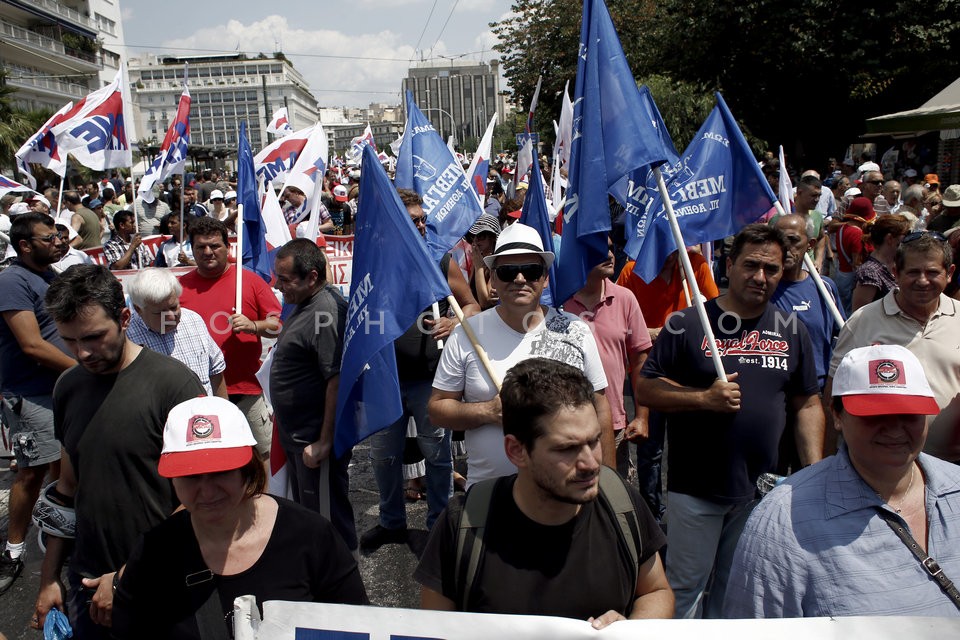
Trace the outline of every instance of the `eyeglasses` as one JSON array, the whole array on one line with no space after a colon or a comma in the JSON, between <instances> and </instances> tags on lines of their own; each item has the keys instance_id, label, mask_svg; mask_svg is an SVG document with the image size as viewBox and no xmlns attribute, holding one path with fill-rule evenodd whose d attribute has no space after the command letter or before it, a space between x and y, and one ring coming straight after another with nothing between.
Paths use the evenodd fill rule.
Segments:
<instances>
[{"instance_id":1,"label":"eyeglasses","mask_svg":"<svg viewBox=\"0 0 960 640\"><path fill-rule=\"evenodd\" d=\"M539 263L532 263L528 264L516 264L502 265L495 268L495 272L498 278L503 282L512 282L516 280L517 276L522 274L526 281L533 281L538 280L543 277L545 270L544 265Z\"/></svg>"},{"instance_id":2,"label":"eyeglasses","mask_svg":"<svg viewBox=\"0 0 960 640\"><path fill-rule=\"evenodd\" d=\"M62 235L58 233L53 233L43 236L32 236L31 239L36 240L42 241L46 243L52 243L57 240L62 239Z\"/></svg>"},{"instance_id":3,"label":"eyeglasses","mask_svg":"<svg viewBox=\"0 0 960 640\"><path fill-rule=\"evenodd\" d=\"M863 183L867 184L871 184L877 186L882 186L884 182L883 180L871 180L869 181L863 181Z\"/></svg>"},{"instance_id":4,"label":"eyeglasses","mask_svg":"<svg viewBox=\"0 0 960 640\"><path fill-rule=\"evenodd\" d=\"M929 236L935 240L942 242L946 242L946 237L935 231L926 230L920 231L913 232L904 236L900 244L907 244L917 240L925 236Z\"/></svg>"},{"instance_id":5,"label":"eyeglasses","mask_svg":"<svg viewBox=\"0 0 960 640\"><path fill-rule=\"evenodd\" d=\"M417 217L411 217L411 220L414 224L416 226L423 224L424 226L426 223L426 216L419 216Z\"/></svg>"}]
</instances>

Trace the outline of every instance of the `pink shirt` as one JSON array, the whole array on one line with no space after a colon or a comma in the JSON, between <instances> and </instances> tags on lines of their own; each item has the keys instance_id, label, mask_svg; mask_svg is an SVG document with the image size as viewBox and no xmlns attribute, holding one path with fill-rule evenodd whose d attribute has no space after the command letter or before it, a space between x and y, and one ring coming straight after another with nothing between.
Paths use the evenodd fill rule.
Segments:
<instances>
[{"instance_id":1,"label":"pink shirt","mask_svg":"<svg viewBox=\"0 0 960 640\"><path fill-rule=\"evenodd\" d=\"M609 281L604 281L604 298L590 311L578 300L576 294L563 305L565 311L576 315L590 327L596 341L603 369L608 382L604 392L610 405L614 430L620 430L626 427L626 414L623 402L623 383L625 379L630 355L648 350L653 346L648 329L635 296L630 290Z\"/></svg>"}]
</instances>

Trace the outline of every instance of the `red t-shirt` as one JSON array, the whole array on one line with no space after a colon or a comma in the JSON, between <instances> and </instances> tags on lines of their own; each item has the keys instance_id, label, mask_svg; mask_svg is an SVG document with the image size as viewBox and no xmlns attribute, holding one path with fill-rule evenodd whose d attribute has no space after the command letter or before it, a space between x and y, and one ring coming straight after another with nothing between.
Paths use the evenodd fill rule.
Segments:
<instances>
[{"instance_id":1,"label":"red t-shirt","mask_svg":"<svg viewBox=\"0 0 960 640\"><path fill-rule=\"evenodd\" d=\"M841 272L852 272L857 270L852 263L864 254L873 250L869 238L864 237L863 230L854 224L847 223L837 228L838 265Z\"/></svg>"},{"instance_id":2,"label":"red t-shirt","mask_svg":"<svg viewBox=\"0 0 960 640\"><path fill-rule=\"evenodd\" d=\"M183 291L180 300L182 306L196 312L203 318L212 337L223 352L227 367L224 373L228 394L259 395L262 391L255 375L260 366L262 349L260 337L251 333L234 333L229 322L230 316L234 313L236 292L236 266L232 264L218 279L201 277L195 269L179 278ZM252 320L264 320L270 315L280 316L281 305L268 284L254 272L245 269L243 275L242 314Z\"/></svg>"}]
</instances>

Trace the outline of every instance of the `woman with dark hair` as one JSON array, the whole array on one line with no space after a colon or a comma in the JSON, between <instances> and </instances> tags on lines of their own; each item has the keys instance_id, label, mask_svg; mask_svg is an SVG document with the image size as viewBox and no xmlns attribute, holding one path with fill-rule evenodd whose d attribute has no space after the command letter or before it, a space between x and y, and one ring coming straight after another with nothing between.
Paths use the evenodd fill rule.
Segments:
<instances>
[{"instance_id":1,"label":"woman with dark hair","mask_svg":"<svg viewBox=\"0 0 960 640\"><path fill-rule=\"evenodd\" d=\"M198 397L182 403L171 409L164 430L159 475L172 479L174 489L184 508L144 535L125 567L117 575L113 614L113 633L116 638L202 638L200 628L225 624L229 631L234 599L242 595L255 595L259 607L267 600L369 604L356 561L327 519L290 501L264 494L266 479L264 465L254 453L256 443L244 414L233 403L218 397Z\"/></svg>"},{"instance_id":2,"label":"woman with dark hair","mask_svg":"<svg viewBox=\"0 0 960 640\"><path fill-rule=\"evenodd\" d=\"M874 249L862 264L856 270L856 284L852 294L852 310L854 311L869 303L882 298L891 290L896 287L896 280L892 272L897 249L902 239L910 230L910 221L904 216L896 214L879 216L869 229L869 236Z\"/></svg>"}]
</instances>

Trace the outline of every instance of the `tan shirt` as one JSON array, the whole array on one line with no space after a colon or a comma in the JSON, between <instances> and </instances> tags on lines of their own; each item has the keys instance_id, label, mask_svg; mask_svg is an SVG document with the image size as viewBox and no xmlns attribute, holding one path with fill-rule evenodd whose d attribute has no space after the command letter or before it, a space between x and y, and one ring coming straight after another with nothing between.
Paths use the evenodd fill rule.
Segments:
<instances>
[{"instance_id":1,"label":"tan shirt","mask_svg":"<svg viewBox=\"0 0 960 640\"><path fill-rule=\"evenodd\" d=\"M960 391L960 302L941 294L939 308L925 325L900 310L893 290L881 299L862 307L853 314L839 334L829 367L829 374L832 378L844 355L855 348L877 344L894 344L904 346L918 357L938 404L942 411ZM957 416L943 414L935 421L933 416L927 421L930 427L924 452L951 461L960 460L960 429L955 427Z\"/></svg>"}]
</instances>

